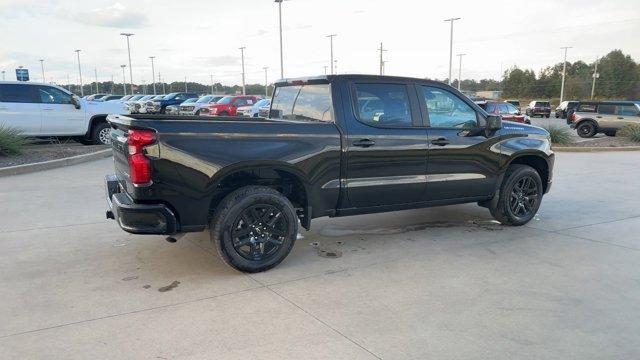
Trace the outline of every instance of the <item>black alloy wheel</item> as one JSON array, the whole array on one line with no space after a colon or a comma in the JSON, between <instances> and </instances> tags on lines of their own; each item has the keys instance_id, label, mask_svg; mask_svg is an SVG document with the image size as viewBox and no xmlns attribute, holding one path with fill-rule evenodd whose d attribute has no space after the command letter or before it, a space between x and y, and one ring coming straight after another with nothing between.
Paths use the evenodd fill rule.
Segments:
<instances>
[{"instance_id":1,"label":"black alloy wheel","mask_svg":"<svg viewBox=\"0 0 640 360\"><path fill-rule=\"evenodd\" d=\"M509 201L509 210L512 215L518 218L527 218L531 216L533 211L537 208L537 203L539 199L539 190L535 179L531 175L527 175L517 180L517 181L512 188Z\"/></svg>"},{"instance_id":2,"label":"black alloy wheel","mask_svg":"<svg viewBox=\"0 0 640 360\"><path fill-rule=\"evenodd\" d=\"M247 208L238 215L232 228L231 235L234 250L241 256L246 259L252 261L261 261L268 260L281 249L289 227L287 220L283 215L282 211L271 205L267 204L257 204Z\"/></svg>"}]
</instances>

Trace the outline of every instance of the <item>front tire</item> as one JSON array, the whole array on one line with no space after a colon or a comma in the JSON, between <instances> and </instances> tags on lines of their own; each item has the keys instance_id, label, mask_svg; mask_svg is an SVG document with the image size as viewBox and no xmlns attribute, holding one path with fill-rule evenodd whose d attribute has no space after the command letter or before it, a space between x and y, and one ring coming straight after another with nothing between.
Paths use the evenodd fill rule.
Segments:
<instances>
[{"instance_id":1,"label":"front tire","mask_svg":"<svg viewBox=\"0 0 640 360\"><path fill-rule=\"evenodd\" d=\"M262 186L246 186L234 191L226 196L218 206L211 221L210 232L210 237L223 261L230 266L240 271L252 273L264 271L272 268L279 264L289 254L296 240L298 228L298 219L294 208L288 199L276 190Z\"/></svg>"},{"instance_id":2,"label":"front tire","mask_svg":"<svg viewBox=\"0 0 640 360\"><path fill-rule=\"evenodd\" d=\"M576 128L578 135L582 138L589 138L593 137L596 133L596 127L594 123L590 121L587 121L582 123Z\"/></svg>"},{"instance_id":3,"label":"front tire","mask_svg":"<svg viewBox=\"0 0 640 360\"><path fill-rule=\"evenodd\" d=\"M489 209L493 217L498 221L504 225L519 226L526 224L534 217L538 210L543 196L543 188L541 178L537 171L528 165L514 164L509 167L506 173L498 195L497 201L492 201L489 205Z\"/></svg>"},{"instance_id":4,"label":"front tire","mask_svg":"<svg viewBox=\"0 0 640 360\"><path fill-rule=\"evenodd\" d=\"M107 145L111 144L111 140L110 133L111 129L108 123L102 122L93 127L92 131L91 140L93 144L98 145Z\"/></svg>"}]
</instances>

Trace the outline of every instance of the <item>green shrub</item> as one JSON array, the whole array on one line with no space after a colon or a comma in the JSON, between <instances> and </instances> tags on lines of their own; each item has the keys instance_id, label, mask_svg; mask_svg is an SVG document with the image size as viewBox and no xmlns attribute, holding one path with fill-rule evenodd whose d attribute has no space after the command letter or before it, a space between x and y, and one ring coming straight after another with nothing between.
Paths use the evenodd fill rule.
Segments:
<instances>
[{"instance_id":1,"label":"green shrub","mask_svg":"<svg viewBox=\"0 0 640 360\"><path fill-rule=\"evenodd\" d=\"M21 153L23 146L29 143L28 139L21 135L21 131L17 129L4 126L5 125L0 125L0 156L5 156L19 154Z\"/></svg>"},{"instance_id":2,"label":"green shrub","mask_svg":"<svg viewBox=\"0 0 640 360\"><path fill-rule=\"evenodd\" d=\"M568 144L573 143L571 131L568 128L555 126L543 127L549 132L551 139L552 144Z\"/></svg>"},{"instance_id":3,"label":"green shrub","mask_svg":"<svg viewBox=\"0 0 640 360\"><path fill-rule=\"evenodd\" d=\"M632 125L626 125L616 132L616 136L625 137L629 138L631 140L636 142L640 142L640 125L634 124L630 124Z\"/></svg>"}]
</instances>

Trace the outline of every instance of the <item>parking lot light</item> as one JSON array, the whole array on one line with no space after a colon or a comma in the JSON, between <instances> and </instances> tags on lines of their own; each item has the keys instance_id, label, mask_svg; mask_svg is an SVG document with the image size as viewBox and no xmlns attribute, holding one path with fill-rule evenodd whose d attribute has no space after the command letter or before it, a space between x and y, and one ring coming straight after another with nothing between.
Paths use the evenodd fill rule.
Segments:
<instances>
[{"instance_id":1,"label":"parking lot light","mask_svg":"<svg viewBox=\"0 0 640 360\"><path fill-rule=\"evenodd\" d=\"M245 81L245 76L244 57L244 50L246 47L245 48L244 46L239 48L241 52L241 57L242 75L242 94L245 95L246 95Z\"/></svg>"},{"instance_id":2,"label":"parking lot light","mask_svg":"<svg viewBox=\"0 0 640 360\"><path fill-rule=\"evenodd\" d=\"M1 71L2 75L2 80L5 81L5 71L3 70Z\"/></svg>"},{"instance_id":3,"label":"parking lot light","mask_svg":"<svg viewBox=\"0 0 640 360\"><path fill-rule=\"evenodd\" d=\"M560 101L561 104L563 100L564 90L565 79L566 71L566 66L567 50L573 47L566 46L565 47L561 47L560 49L564 49L563 71L562 73L561 92L559 101Z\"/></svg>"},{"instance_id":4,"label":"parking lot light","mask_svg":"<svg viewBox=\"0 0 640 360\"><path fill-rule=\"evenodd\" d=\"M155 75L154 62L155 56L151 56L149 57L151 60L152 73L153 89L153 94L156 95L156 88Z\"/></svg>"},{"instance_id":5,"label":"parking lot light","mask_svg":"<svg viewBox=\"0 0 640 360\"><path fill-rule=\"evenodd\" d=\"M122 68L123 82L123 91L124 95L127 95L126 90L126 86L125 69L126 65L123 64L119 66Z\"/></svg>"},{"instance_id":6,"label":"parking lot light","mask_svg":"<svg viewBox=\"0 0 640 360\"><path fill-rule=\"evenodd\" d=\"M44 64L44 59L41 59L39 60L41 64L42 74L42 80L43 78L42 82L43 84L46 83L46 80L44 68L43 62ZM3 73L4 75L4 70ZM3 79L4 81L4 76Z\"/></svg>"},{"instance_id":7,"label":"parking lot light","mask_svg":"<svg viewBox=\"0 0 640 360\"><path fill-rule=\"evenodd\" d=\"M459 58L459 66L458 83L458 91L461 91L461 81L462 81L461 77L462 61L462 57L466 55L467 54L462 53L461 54L457 54L457 55Z\"/></svg>"},{"instance_id":8,"label":"parking lot light","mask_svg":"<svg viewBox=\"0 0 640 360\"><path fill-rule=\"evenodd\" d=\"M81 68L80 57L79 55L81 50L77 49L75 50L74 50L77 54L78 67L79 75L80 92L82 97L84 96L83 87L82 77Z\"/></svg>"},{"instance_id":9,"label":"parking lot light","mask_svg":"<svg viewBox=\"0 0 640 360\"><path fill-rule=\"evenodd\" d=\"M265 97L268 97L268 71L267 73L268 67L263 67L265 74Z\"/></svg>"},{"instance_id":10,"label":"parking lot light","mask_svg":"<svg viewBox=\"0 0 640 360\"><path fill-rule=\"evenodd\" d=\"M276 0L273 2L278 3L279 19L279 31L280 53L280 67L281 73L280 78L284 78L283 69L283 50L282 29L282 4L283 0Z\"/></svg>"},{"instance_id":11,"label":"parking lot light","mask_svg":"<svg viewBox=\"0 0 640 360\"><path fill-rule=\"evenodd\" d=\"M332 34L325 36L329 38L330 38L330 61L331 69L330 74L334 75L334 68L333 49L333 38L338 35L336 34Z\"/></svg>"},{"instance_id":12,"label":"parking lot light","mask_svg":"<svg viewBox=\"0 0 640 360\"><path fill-rule=\"evenodd\" d=\"M453 32L453 27L454 21L459 20L462 18L450 18L443 21L448 22L449 20L450 24L450 37L449 66L449 72L448 83L450 86L452 82L451 77L452 79L452 56Z\"/></svg>"},{"instance_id":13,"label":"parking lot light","mask_svg":"<svg viewBox=\"0 0 640 360\"><path fill-rule=\"evenodd\" d=\"M130 91L133 96L133 82L132 69L131 60L130 43L129 38L135 34L131 33L122 33L119 35L125 36L126 38L128 54L129 65L130 79L131 82L130 87Z\"/></svg>"}]
</instances>

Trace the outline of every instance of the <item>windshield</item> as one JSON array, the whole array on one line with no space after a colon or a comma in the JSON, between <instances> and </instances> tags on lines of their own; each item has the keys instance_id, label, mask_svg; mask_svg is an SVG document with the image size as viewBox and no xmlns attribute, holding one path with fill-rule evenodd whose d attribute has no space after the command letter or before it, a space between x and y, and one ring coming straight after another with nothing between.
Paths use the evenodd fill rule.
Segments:
<instances>
[{"instance_id":1,"label":"windshield","mask_svg":"<svg viewBox=\"0 0 640 360\"><path fill-rule=\"evenodd\" d=\"M272 118L276 118L294 120L303 120L333 122L333 113L330 88L330 84L315 84L313 85L291 86L281 86L276 88L271 108L272 112Z\"/></svg>"},{"instance_id":2,"label":"windshield","mask_svg":"<svg viewBox=\"0 0 640 360\"><path fill-rule=\"evenodd\" d=\"M225 96L216 103L218 104L222 104L224 105L229 104L233 101L233 97L231 96Z\"/></svg>"},{"instance_id":3,"label":"windshield","mask_svg":"<svg viewBox=\"0 0 640 360\"><path fill-rule=\"evenodd\" d=\"M183 103L183 104L194 103L197 101L197 98L190 98L186 100Z\"/></svg>"},{"instance_id":4,"label":"windshield","mask_svg":"<svg viewBox=\"0 0 640 360\"><path fill-rule=\"evenodd\" d=\"M169 100L174 98L178 93L169 93L171 94L167 94L163 99L165 100Z\"/></svg>"},{"instance_id":5,"label":"windshield","mask_svg":"<svg viewBox=\"0 0 640 360\"><path fill-rule=\"evenodd\" d=\"M212 98L213 100L213 96L204 96L202 97L195 102L197 103L208 103Z\"/></svg>"},{"instance_id":6,"label":"windshield","mask_svg":"<svg viewBox=\"0 0 640 360\"><path fill-rule=\"evenodd\" d=\"M136 95L132 97L128 100L133 101L138 100L142 98L145 95Z\"/></svg>"},{"instance_id":7,"label":"windshield","mask_svg":"<svg viewBox=\"0 0 640 360\"><path fill-rule=\"evenodd\" d=\"M252 108L257 109L264 106L268 106L270 103L270 99L263 99L256 102Z\"/></svg>"}]
</instances>

